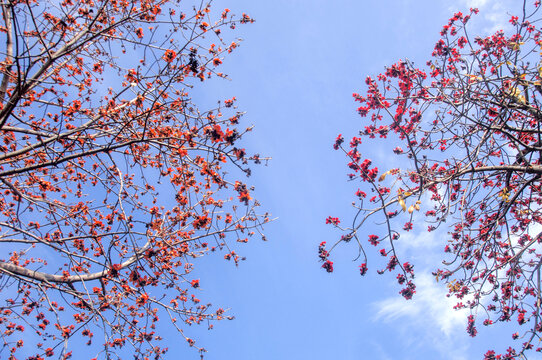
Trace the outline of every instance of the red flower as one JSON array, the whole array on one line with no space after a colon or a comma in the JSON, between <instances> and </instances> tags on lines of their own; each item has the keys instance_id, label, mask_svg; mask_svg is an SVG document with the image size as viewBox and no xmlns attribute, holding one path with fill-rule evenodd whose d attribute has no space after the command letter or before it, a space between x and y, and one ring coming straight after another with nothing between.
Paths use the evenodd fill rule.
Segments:
<instances>
[{"instance_id":1,"label":"red flower","mask_svg":"<svg viewBox=\"0 0 542 360\"><path fill-rule=\"evenodd\" d=\"M175 51L167 49L165 53L163 57L163 58L166 62L170 63L175 59L177 55Z\"/></svg>"},{"instance_id":2,"label":"red flower","mask_svg":"<svg viewBox=\"0 0 542 360\"><path fill-rule=\"evenodd\" d=\"M403 265L403 267L407 273L413 274L413 267L415 267L408 262L405 262Z\"/></svg>"},{"instance_id":3,"label":"red flower","mask_svg":"<svg viewBox=\"0 0 542 360\"><path fill-rule=\"evenodd\" d=\"M468 318L467 332L471 337L475 337L477 333L477 330L474 324L475 324L475 320L473 315L469 315Z\"/></svg>"},{"instance_id":4,"label":"red flower","mask_svg":"<svg viewBox=\"0 0 542 360\"><path fill-rule=\"evenodd\" d=\"M338 150L340 146L344 141L343 135L339 134L336 139L334 144L333 147L336 150Z\"/></svg>"},{"instance_id":5,"label":"red flower","mask_svg":"<svg viewBox=\"0 0 542 360\"><path fill-rule=\"evenodd\" d=\"M224 101L225 107L229 108L229 107L233 106L234 103L236 99L235 97L232 98Z\"/></svg>"},{"instance_id":6,"label":"red flower","mask_svg":"<svg viewBox=\"0 0 542 360\"><path fill-rule=\"evenodd\" d=\"M367 273L368 269L366 263L363 263L359 266L360 270L360 275L363 276Z\"/></svg>"},{"instance_id":7,"label":"red flower","mask_svg":"<svg viewBox=\"0 0 542 360\"><path fill-rule=\"evenodd\" d=\"M491 350L488 350L484 356L484 360L494 360L496 359L495 355L495 351Z\"/></svg>"},{"instance_id":8,"label":"red flower","mask_svg":"<svg viewBox=\"0 0 542 360\"><path fill-rule=\"evenodd\" d=\"M144 305L147 301L149 298L148 294L145 293L143 294L136 300L137 304L142 305Z\"/></svg>"},{"instance_id":9,"label":"red flower","mask_svg":"<svg viewBox=\"0 0 542 360\"><path fill-rule=\"evenodd\" d=\"M360 198L365 198L367 196L366 193L359 189L358 189L356 193L356 197L357 196Z\"/></svg>"},{"instance_id":10,"label":"red flower","mask_svg":"<svg viewBox=\"0 0 542 360\"><path fill-rule=\"evenodd\" d=\"M249 191L244 191L246 192L240 192L238 197L240 202L242 202L246 205L248 205L249 200L251 200L252 199L248 192Z\"/></svg>"},{"instance_id":11,"label":"red flower","mask_svg":"<svg viewBox=\"0 0 542 360\"><path fill-rule=\"evenodd\" d=\"M252 199L250 195L249 196L249 191L247 190L246 185L238 181L236 181L234 186L235 190L239 193L238 199L246 205L248 205L248 201Z\"/></svg>"},{"instance_id":12,"label":"red flower","mask_svg":"<svg viewBox=\"0 0 542 360\"><path fill-rule=\"evenodd\" d=\"M379 237L376 235L369 235L369 242L373 245L375 246L379 244L379 240L378 242Z\"/></svg>"},{"instance_id":13,"label":"red flower","mask_svg":"<svg viewBox=\"0 0 542 360\"><path fill-rule=\"evenodd\" d=\"M329 273L333 272L333 262L332 262L328 260L322 265L322 269L323 268Z\"/></svg>"},{"instance_id":14,"label":"red flower","mask_svg":"<svg viewBox=\"0 0 542 360\"><path fill-rule=\"evenodd\" d=\"M325 241L321 243L320 243L318 251L320 259L324 261L325 260L326 260L329 255L329 253L325 250L325 246L326 242Z\"/></svg>"},{"instance_id":15,"label":"red flower","mask_svg":"<svg viewBox=\"0 0 542 360\"><path fill-rule=\"evenodd\" d=\"M409 280L406 287L400 291L400 293L406 300L410 300L416 292L415 290L416 288L415 284L410 281Z\"/></svg>"},{"instance_id":16,"label":"red flower","mask_svg":"<svg viewBox=\"0 0 542 360\"><path fill-rule=\"evenodd\" d=\"M521 310L518 316L518 322L521 326L522 325L526 322L525 316L525 313L522 311Z\"/></svg>"},{"instance_id":17,"label":"red flower","mask_svg":"<svg viewBox=\"0 0 542 360\"><path fill-rule=\"evenodd\" d=\"M114 278L119 276L119 272L122 268L122 265L120 264L112 264L110 269L109 270L108 274L112 277L114 277Z\"/></svg>"}]
</instances>

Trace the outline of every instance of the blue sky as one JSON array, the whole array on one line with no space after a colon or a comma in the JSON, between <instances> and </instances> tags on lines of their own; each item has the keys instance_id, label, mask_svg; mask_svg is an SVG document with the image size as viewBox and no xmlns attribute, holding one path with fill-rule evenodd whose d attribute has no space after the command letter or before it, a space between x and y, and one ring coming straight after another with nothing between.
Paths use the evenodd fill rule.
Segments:
<instances>
[{"instance_id":1,"label":"blue sky","mask_svg":"<svg viewBox=\"0 0 542 360\"><path fill-rule=\"evenodd\" d=\"M325 273L317 259L317 248L320 241L334 242L340 234L324 223L329 214L348 221L354 215L350 205L358 185L347 181L346 158L331 148L338 133L350 137L363 127L363 121L356 113L352 92L363 92L365 76L381 73L385 66L405 57L422 66L428 58L443 26L455 11L479 6L480 12L471 27L472 34L482 34L505 27L515 1L453 0L433 1L388 0L384 1L336 0L276 0L270 1L214 0L215 12L227 7L237 14L246 12L257 20L254 24L238 27L236 34L244 39L240 48L225 60L222 69L232 79L213 81L200 88L196 95L202 103L214 104L216 100L237 96L239 109L247 112L243 123L256 125L254 131L244 139L247 150L274 158L267 166L254 167L249 183L256 186L255 196L277 220L264 228L268 242L253 241L235 250L248 258L236 268L219 254L199 259L195 264L201 279L201 299L229 309L235 320L218 322L211 332L203 326L189 328L185 333L207 349L206 359L383 359L479 359L488 348L504 351L506 342L511 342L510 332L478 326L480 334L473 340L466 333L466 314L452 311L444 285L435 283L429 270L439 266L442 234L439 238L416 232L405 238L401 252L417 266L418 290L414 300L407 302L398 293L400 289L391 275L376 275L375 267L363 278L358 275L355 247L340 246L333 255L334 274ZM198 354L174 337L168 340L172 358L198 358ZM387 161L391 145L373 143L365 148L377 165ZM379 260L374 250L371 261Z\"/></svg>"}]
</instances>

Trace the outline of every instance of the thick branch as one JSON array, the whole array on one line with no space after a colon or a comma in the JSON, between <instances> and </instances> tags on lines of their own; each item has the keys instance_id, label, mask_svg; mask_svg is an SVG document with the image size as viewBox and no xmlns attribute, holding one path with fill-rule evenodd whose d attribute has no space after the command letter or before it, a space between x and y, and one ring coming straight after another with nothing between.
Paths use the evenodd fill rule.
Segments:
<instances>
[{"instance_id":1,"label":"thick branch","mask_svg":"<svg viewBox=\"0 0 542 360\"><path fill-rule=\"evenodd\" d=\"M51 283L60 283L71 284L71 283L88 281L100 279L108 275L109 269L105 269L94 273L81 275L81 274L67 276L59 275L55 275L30 269L9 263L0 261L0 271L9 275L14 274L42 282ZM128 267L140 259L142 254L151 246L148 240L147 243L126 261L120 264L120 268L118 270Z\"/></svg>"},{"instance_id":2,"label":"thick branch","mask_svg":"<svg viewBox=\"0 0 542 360\"><path fill-rule=\"evenodd\" d=\"M2 3L2 12L6 29L6 59L4 60L6 64L3 77L0 86L0 103L3 103L4 98L6 93L10 77L11 77L11 69L13 61L13 42L12 25L12 21L11 12L9 7L6 3Z\"/></svg>"},{"instance_id":3,"label":"thick branch","mask_svg":"<svg viewBox=\"0 0 542 360\"><path fill-rule=\"evenodd\" d=\"M526 166L516 165L497 165L495 166L487 166L467 168L464 169L452 174L450 177L446 178L439 179L433 182L441 182L445 181L451 177L455 177L470 173L481 172L503 171L507 171L520 173L537 174L542 174L542 165L530 165Z\"/></svg>"}]
</instances>

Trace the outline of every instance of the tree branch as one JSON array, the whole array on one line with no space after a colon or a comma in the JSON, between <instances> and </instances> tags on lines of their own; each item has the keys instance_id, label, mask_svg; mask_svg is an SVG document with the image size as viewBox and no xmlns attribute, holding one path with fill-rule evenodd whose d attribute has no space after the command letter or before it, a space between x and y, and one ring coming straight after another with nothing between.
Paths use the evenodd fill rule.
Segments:
<instances>
[{"instance_id":1,"label":"tree branch","mask_svg":"<svg viewBox=\"0 0 542 360\"><path fill-rule=\"evenodd\" d=\"M6 28L6 57L5 61L6 65L5 71L0 86L0 103L4 104L3 103L4 98L6 93L10 77L11 77L11 69L13 61L13 44L12 23L12 19L11 15L10 6L5 3L2 3L2 12Z\"/></svg>"},{"instance_id":2,"label":"tree branch","mask_svg":"<svg viewBox=\"0 0 542 360\"><path fill-rule=\"evenodd\" d=\"M24 267L1 261L0 262L0 271L9 274L14 274L39 281L51 283L60 283L69 284L100 279L108 275L109 269L105 269L101 271L89 274L79 275L81 274L67 276L61 275L56 275L38 271L36 270L31 270ZM123 269L131 265L141 258L141 256L150 246L150 241L146 241L148 242L126 261L120 264L119 270Z\"/></svg>"}]
</instances>

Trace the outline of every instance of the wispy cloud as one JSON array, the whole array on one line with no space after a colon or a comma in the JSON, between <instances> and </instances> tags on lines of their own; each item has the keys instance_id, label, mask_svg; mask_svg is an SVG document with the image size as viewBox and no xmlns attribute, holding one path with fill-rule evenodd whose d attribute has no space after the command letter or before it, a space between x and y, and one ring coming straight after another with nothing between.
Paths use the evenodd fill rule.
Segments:
<instances>
[{"instance_id":1,"label":"wispy cloud","mask_svg":"<svg viewBox=\"0 0 542 360\"><path fill-rule=\"evenodd\" d=\"M440 354L442 359L452 359L456 360L467 359L468 337L465 331L467 314L466 310L453 310L456 300L446 297L447 290L442 284L436 283L435 279L427 271L417 275L417 293L412 300L407 301L400 297L391 297L373 304L376 312L374 320L380 320L395 324L404 335L407 343L433 348Z\"/></svg>"},{"instance_id":2,"label":"wispy cloud","mask_svg":"<svg viewBox=\"0 0 542 360\"><path fill-rule=\"evenodd\" d=\"M440 359L459 360L468 359L469 339L465 329L468 310L454 310L453 306L459 301L454 297L447 297L448 289L444 283L436 281L431 272L441 265L444 256L443 250L447 237L447 228L443 228L433 232L427 232L422 224L425 217L420 213L416 213L413 222L420 225L417 231L403 233L400 239L396 244L396 249L401 261L409 261L415 265L416 273L416 293L412 300L406 300L399 296L391 296L373 304L375 311L375 316L373 320L393 323L402 334L409 347L413 346L426 347L438 353Z\"/></svg>"},{"instance_id":3,"label":"wispy cloud","mask_svg":"<svg viewBox=\"0 0 542 360\"><path fill-rule=\"evenodd\" d=\"M466 331L468 309L456 310L452 309L459 300L455 297L447 297L448 289L442 282L437 282L430 272L442 265L441 261L446 257L442 250L449 236L446 227L441 228L434 232L428 232L419 227L417 231L402 234L400 240L396 242L396 249L401 261L407 260L415 265L416 273L416 293L412 300L407 301L398 295L393 295L372 304L375 311L373 321L383 321L391 324L400 331L405 342L410 346L432 349L439 353L439 358L453 360L469 359L469 349L472 342ZM529 228L528 233L535 237L542 230L542 226L537 225ZM417 216L412 220L416 224L423 224L423 214L415 213ZM510 239L515 247L519 247L518 242L518 236L512 236ZM526 260L536 255L523 254ZM535 245L538 254L542 245ZM483 298L482 302L487 302L490 298ZM465 303L467 299L460 300Z\"/></svg>"},{"instance_id":4,"label":"wispy cloud","mask_svg":"<svg viewBox=\"0 0 542 360\"><path fill-rule=\"evenodd\" d=\"M522 1L506 0L459 0L449 0L449 5L448 7L451 12L456 12L460 10L466 11L471 8L478 8L481 12L472 19L469 26L472 30L476 31L478 35L488 35L499 30L506 30L506 28L510 26L509 21L511 14L519 15L521 8Z\"/></svg>"},{"instance_id":5,"label":"wispy cloud","mask_svg":"<svg viewBox=\"0 0 542 360\"><path fill-rule=\"evenodd\" d=\"M377 310L376 317L384 319L388 321L394 321L400 318L408 318L416 324L436 328L446 337L450 337L455 332L465 328L467 312L462 310L452 310L458 299L446 297L447 289L441 284L437 283L434 278L428 272L418 274L416 282L417 288L416 294L412 300L406 301L401 297L391 297L375 304Z\"/></svg>"},{"instance_id":6,"label":"wispy cloud","mask_svg":"<svg viewBox=\"0 0 542 360\"><path fill-rule=\"evenodd\" d=\"M488 2L488 0L462 0L461 3L462 3L470 8L480 8L485 6Z\"/></svg>"}]
</instances>

